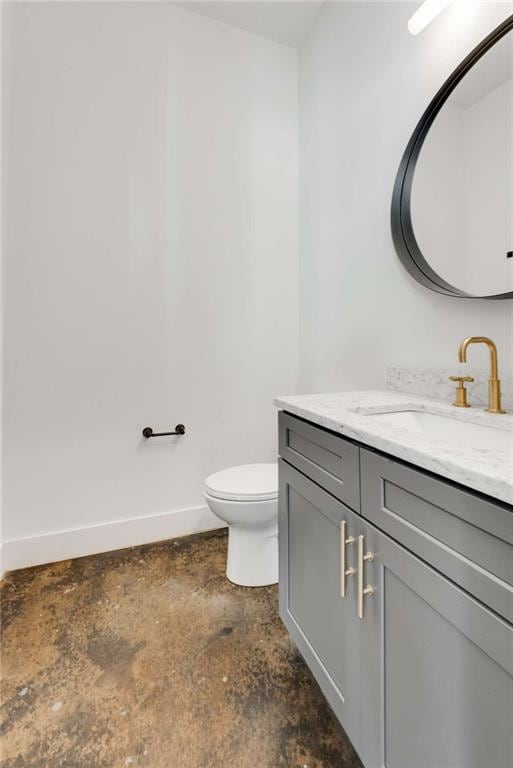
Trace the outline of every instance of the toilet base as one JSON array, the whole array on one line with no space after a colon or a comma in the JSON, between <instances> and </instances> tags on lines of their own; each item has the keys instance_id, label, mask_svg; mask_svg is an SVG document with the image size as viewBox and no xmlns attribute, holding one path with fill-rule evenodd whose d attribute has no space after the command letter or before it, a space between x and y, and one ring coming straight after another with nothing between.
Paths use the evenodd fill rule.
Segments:
<instances>
[{"instance_id":1,"label":"toilet base","mask_svg":"<svg viewBox=\"0 0 513 768\"><path fill-rule=\"evenodd\" d=\"M278 528L276 523L263 530L250 529L233 525L229 525L228 553L226 574L228 579L233 583L240 586L255 587L276 584L278 580Z\"/></svg>"}]
</instances>

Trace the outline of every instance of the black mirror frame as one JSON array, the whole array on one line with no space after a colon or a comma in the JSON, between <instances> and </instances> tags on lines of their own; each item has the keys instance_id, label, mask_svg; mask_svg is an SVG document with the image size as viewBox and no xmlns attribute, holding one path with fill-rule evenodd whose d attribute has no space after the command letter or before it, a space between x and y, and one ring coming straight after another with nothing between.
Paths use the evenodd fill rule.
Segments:
<instances>
[{"instance_id":1,"label":"black mirror frame","mask_svg":"<svg viewBox=\"0 0 513 768\"><path fill-rule=\"evenodd\" d=\"M486 37L459 65L441 87L423 114L409 141L400 163L393 190L391 212L391 224L393 241L400 260L405 268L419 283L436 292L450 296L461 298L513 299L513 291L494 295L481 296L467 293L448 283L431 268L421 252L414 233L411 215L411 193L416 164L425 139L436 117L451 93L477 61L501 39L513 29L513 13Z\"/></svg>"}]
</instances>

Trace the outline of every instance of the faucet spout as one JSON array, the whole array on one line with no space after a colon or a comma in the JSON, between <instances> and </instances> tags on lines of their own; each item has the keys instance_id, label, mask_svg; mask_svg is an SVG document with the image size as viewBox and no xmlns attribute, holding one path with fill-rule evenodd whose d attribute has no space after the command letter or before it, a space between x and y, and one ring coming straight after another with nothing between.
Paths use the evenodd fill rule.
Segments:
<instances>
[{"instance_id":1,"label":"faucet spout","mask_svg":"<svg viewBox=\"0 0 513 768\"><path fill-rule=\"evenodd\" d=\"M496 345L490 338L482 336L473 336L465 339L460 345L458 354L459 362L463 363L467 363L467 349L472 344L482 343L488 346L490 354L489 400L488 412L500 414L505 412L501 407L501 394L500 381L498 375L498 355Z\"/></svg>"}]
</instances>

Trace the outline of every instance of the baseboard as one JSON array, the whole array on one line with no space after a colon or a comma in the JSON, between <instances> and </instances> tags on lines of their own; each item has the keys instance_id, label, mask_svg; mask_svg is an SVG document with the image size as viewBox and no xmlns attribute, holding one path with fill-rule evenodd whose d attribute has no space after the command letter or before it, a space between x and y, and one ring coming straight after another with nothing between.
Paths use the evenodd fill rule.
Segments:
<instances>
[{"instance_id":1,"label":"baseboard","mask_svg":"<svg viewBox=\"0 0 513 768\"><path fill-rule=\"evenodd\" d=\"M113 522L16 539L4 540L2 548L2 573L22 568L70 559L133 546L145 544L223 527L218 518L217 519L205 505L153 515L122 520Z\"/></svg>"}]
</instances>

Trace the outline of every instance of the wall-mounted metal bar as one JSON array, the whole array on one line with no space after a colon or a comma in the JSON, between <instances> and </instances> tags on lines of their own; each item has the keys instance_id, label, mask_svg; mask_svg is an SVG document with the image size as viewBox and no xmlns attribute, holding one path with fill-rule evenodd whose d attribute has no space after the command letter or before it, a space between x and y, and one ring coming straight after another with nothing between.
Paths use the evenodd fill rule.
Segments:
<instances>
[{"instance_id":1,"label":"wall-mounted metal bar","mask_svg":"<svg viewBox=\"0 0 513 768\"><path fill-rule=\"evenodd\" d=\"M182 424L177 424L175 427L175 431L169 432L154 432L151 427L146 427L142 430L142 434L145 438L158 437L163 436L176 435L180 436L185 434L185 426Z\"/></svg>"}]
</instances>

